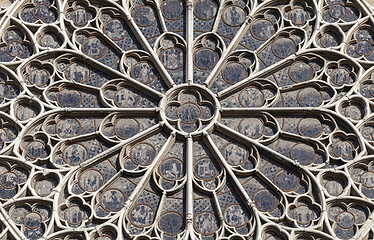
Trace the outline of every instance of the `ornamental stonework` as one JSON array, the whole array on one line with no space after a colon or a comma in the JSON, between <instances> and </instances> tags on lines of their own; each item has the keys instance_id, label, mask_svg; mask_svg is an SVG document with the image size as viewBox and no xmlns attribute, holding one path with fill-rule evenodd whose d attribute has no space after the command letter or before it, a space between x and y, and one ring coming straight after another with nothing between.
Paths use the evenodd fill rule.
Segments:
<instances>
[{"instance_id":1,"label":"ornamental stonework","mask_svg":"<svg viewBox=\"0 0 374 240\"><path fill-rule=\"evenodd\" d=\"M67 0L0 0L0 14L0 239L111 240L182 240L289 240L373 239L374 234L374 55L374 9L364 1L352 0Z\"/></svg>"}]
</instances>

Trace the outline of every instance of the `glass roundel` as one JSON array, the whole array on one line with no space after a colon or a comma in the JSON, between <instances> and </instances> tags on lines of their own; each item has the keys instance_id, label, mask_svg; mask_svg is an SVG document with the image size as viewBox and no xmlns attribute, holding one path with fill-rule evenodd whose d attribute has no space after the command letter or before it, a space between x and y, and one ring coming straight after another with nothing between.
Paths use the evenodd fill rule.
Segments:
<instances>
[{"instance_id":1,"label":"glass roundel","mask_svg":"<svg viewBox=\"0 0 374 240\"><path fill-rule=\"evenodd\" d=\"M366 2L355 0L309 0L301 1L245 0L21 0L8 7L0 6L0 55L0 220L0 239L112 240L117 239L130 240L245 240L299 240L372 239L374 235L372 220L374 209L374 35L373 9Z\"/></svg>"}]
</instances>

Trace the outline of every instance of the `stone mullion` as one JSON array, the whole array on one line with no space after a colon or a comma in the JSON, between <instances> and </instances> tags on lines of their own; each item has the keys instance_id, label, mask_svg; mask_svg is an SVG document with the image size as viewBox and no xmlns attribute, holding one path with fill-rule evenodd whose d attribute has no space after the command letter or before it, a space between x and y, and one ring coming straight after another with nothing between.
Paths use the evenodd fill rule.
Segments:
<instances>
[{"instance_id":1,"label":"stone mullion","mask_svg":"<svg viewBox=\"0 0 374 240\"><path fill-rule=\"evenodd\" d=\"M92 158L88 161L86 161L80 164L79 163L79 168L84 168L100 161L104 158L108 158L109 157L114 153L125 146L131 143L138 141L143 138L155 133L160 130L161 124L157 124L137 134L130 138L103 152L98 154Z\"/></svg>"},{"instance_id":2,"label":"stone mullion","mask_svg":"<svg viewBox=\"0 0 374 240\"><path fill-rule=\"evenodd\" d=\"M169 149L173 144L175 141L175 135L173 132L169 137L167 141L162 148L153 161L151 165L150 164L146 173L145 173L143 177L138 184L129 198L125 206L128 208L136 198L138 194L140 194L142 189L143 189L148 182L153 173L157 168L158 164L163 158L167 153Z\"/></svg>"},{"instance_id":3,"label":"stone mullion","mask_svg":"<svg viewBox=\"0 0 374 240\"><path fill-rule=\"evenodd\" d=\"M317 193L316 196L320 203L322 210L326 210L326 204L324 195L322 190L318 184L315 184L318 182L316 178L309 170L305 168L297 162L294 161L260 143L226 126L221 123L217 123L216 126L218 131L232 138L247 142L257 148L261 152L268 152L272 157L276 158L277 162L296 169L303 169L304 173L309 177L311 181L314 185ZM323 221L318 222L318 226L322 225ZM227 162L224 163L229 166ZM261 177L265 178L264 176Z\"/></svg>"},{"instance_id":4,"label":"stone mullion","mask_svg":"<svg viewBox=\"0 0 374 240\"><path fill-rule=\"evenodd\" d=\"M164 32L168 32L168 30L163 17L161 7L159 3L161 1L155 0L154 3L156 6L156 12L158 19L159 17L161 27L163 31Z\"/></svg>"},{"instance_id":5,"label":"stone mullion","mask_svg":"<svg viewBox=\"0 0 374 240\"><path fill-rule=\"evenodd\" d=\"M227 59L227 56L234 50L244 34L245 33L246 33L248 29L252 19L249 15L246 20L243 24L238 31L238 32L232 40L228 47L226 49L221 55L219 60L215 66L212 70L210 75L207 78L204 84L209 87L212 85L220 71L221 70L224 63Z\"/></svg>"},{"instance_id":6,"label":"stone mullion","mask_svg":"<svg viewBox=\"0 0 374 240\"><path fill-rule=\"evenodd\" d=\"M121 211L121 215L120 219L121 225L123 224L123 220L128 212L128 211L133 204L141 193L144 188L150 180L154 171L156 170L159 164L167 153L172 145L173 145L176 139L176 135L175 132L172 132L167 140L151 164L149 165L147 170L140 181L139 182L126 202L123 209ZM165 198L165 192L162 196L160 203L160 208L158 209L162 209L163 202ZM154 222L158 222L160 215L160 210L155 217ZM122 229L119 230L122 231Z\"/></svg>"},{"instance_id":7,"label":"stone mullion","mask_svg":"<svg viewBox=\"0 0 374 240\"><path fill-rule=\"evenodd\" d=\"M186 52L187 57L186 62L186 75L187 79L186 80L188 84L194 83L193 82L193 72L194 74L193 67L193 48L194 42L193 19L194 15L193 14L193 4L194 4L193 0L188 0L186 4L187 10L186 14L187 18L186 35L186 43L187 41Z\"/></svg>"},{"instance_id":8,"label":"stone mullion","mask_svg":"<svg viewBox=\"0 0 374 240\"><path fill-rule=\"evenodd\" d=\"M18 0L13 3L11 9L9 6L5 14L1 19L0 22L0 31L1 33L5 32L4 29L5 29L9 26L7 24L18 9L23 3L23 1L22 0Z\"/></svg>"},{"instance_id":9,"label":"stone mullion","mask_svg":"<svg viewBox=\"0 0 374 240\"><path fill-rule=\"evenodd\" d=\"M216 145L210 135L206 133L205 135L204 133L204 141L213 154L219 162L222 167L226 170L228 176L229 175L230 176L228 180L230 179L232 181L233 185L248 207L251 215L252 215L255 220L256 224L255 223L256 230L253 232L259 232L260 226L260 218L261 213L257 210L253 201L249 196L240 182L233 171L231 167L224 158ZM221 222L223 222L223 216L221 213L219 216L221 219L222 217ZM214 194L215 199L216 198L216 194Z\"/></svg>"},{"instance_id":10,"label":"stone mullion","mask_svg":"<svg viewBox=\"0 0 374 240\"><path fill-rule=\"evenodd\" d=\"M143 90L147 93L146 94L156 99L164 97L163 96L163 94L148 86L140 82L129 77L128 75L121 72L115 70L111 68L96 60L85 55L81 52L72 50L68 49L70 50L64 50L64 53L70 53L82 58L82 62L83 61L89 64L93 64L97 66L94 67L96 67L102 71L112 75L112 78L123 78L135 85L139 89ZM60 54L62 50L49 50L50 53L56 53ZM20 68L18 68L17 71L18 74L22 74Z\"/></svg>"},{"instance_id":11,"label":"stone mullion","mask_svg":"<svg viewBox=\"0 0 374 240\"><path fill-rule=\"evenodd\" d=\"M144 36L135 22L130 13L127 9L123 9L124 14L126 18L125 19L127 23L133 31L135 34L140 43L143 47L150 55L156 68L162 76L165 82L168 86L170 88L171 88L175 85L174 81L171 77L170 75L164 67L157 55L151 46L148 41Z\"/></svg>"},{"instance_id":12,"label":"stone mullion","mask_svg":"<svg viewBox=\"0 0 374 240\"><path fill-rule=\"evenodd\" d=\"M265 78L272 74L275 71L294 62L295 60L295 56L291 55L291 56L278 62L274 64L270 67L268 67L258 72L252 74L245 79L225 89L218 93L219 98L220 97L224 97L228 96L236 91L240 90L238 89L243 89L247 84L257 78Z\"/></svg>"},{"instance_id":13,"label":"stone mullion","mask_svg":"<svg viewBox=\"0 0 374 240\"><path fill-rule=\"evenodd\" d=\"M23 237L24 235L19 229L8 215L6 211L3 207L3 204L0 203L0 223L1 221L4 225L4 227L8 227L8 231L9 231L11 236L16 238L18 240L18 239L20 240L27 239ZM9 235L8 238L9 240Z\"/></svg>"},{"instance_id":14,"label":"stone mullion","mask_svg":"<svg viewBox=\"0 0 374 240\"><path fill-rule=\"evenodd\" d=\"M193 210L193 158L193 140L191 136L188 136L186 142L186 174L187 178L186 187L186 206L185 204L186 210L185 208L186 214L186 231L187 229L186 238L190 235L189 239L192 239L194 234L193 229L193 217L194 219Z\"/></svg>"},{"instance_id":15,"label":"stone mullion","mask_svg":"<svg viewBox=\"0 0 374 240\"><path fill-rule=\"evenodd\" d=\"M215 192L214 190L212 197L213 198L215 207L217 212L216 213L218 217L218 219L221 225L224 226L225 224L223 212L219 204L219 200L217 194L216 190Z\"/></svg>"},{"instance_id":16,"label":"stone mullion","mask_svg":"<svg viewBox=\"0 0 374 240\"><path fill-rule=\"evenodd\" d=\"M374 232L374 227L373 229L374 223L374 217L372 213L369 217L369 218L365 224L364 222L364 224L361 228L357 233L357 237L353 238L358 240L360 239L364 239L368 236L370 231L373 232Z\"/></svg>"},{"instance_id":17,"label":"stone mullion","mask_svg":"<svg viewBox=\"0 0 374 240\"><path fill-rule=\"evenodd\" d=\"M249 203L249 205L252 205L252 201L245 190L240 182L232 170L231 167L224 158L217 147L214 143L213 139L209 136L211 135L206 134L204 137L205 142L209 147L220 163L226 171L232 180L235 186L240 193L244 199L246 203Z\"/></svg>"}]
</instances>

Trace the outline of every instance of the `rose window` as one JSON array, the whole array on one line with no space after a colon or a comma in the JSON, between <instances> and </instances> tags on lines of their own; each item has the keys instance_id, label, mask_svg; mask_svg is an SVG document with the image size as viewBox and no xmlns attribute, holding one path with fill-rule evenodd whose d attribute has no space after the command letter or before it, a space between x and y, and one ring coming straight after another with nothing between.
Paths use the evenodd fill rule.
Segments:
<instances>
[{"instance_id":1,"label":"rose window","mask_svg":"<svg viewBox=\"0 0 374 240\"><path fill-rule=\"evenodd\" d=\"M367 2L355 0L307 0L303 1L247 0L53 0L4 0L0 12L0 239L112 240L116 239L133 240L240 240L289 240L373 239L374 233L372 221L374 211L374 28L373 9Z\"/></svg>"}]
</instances>

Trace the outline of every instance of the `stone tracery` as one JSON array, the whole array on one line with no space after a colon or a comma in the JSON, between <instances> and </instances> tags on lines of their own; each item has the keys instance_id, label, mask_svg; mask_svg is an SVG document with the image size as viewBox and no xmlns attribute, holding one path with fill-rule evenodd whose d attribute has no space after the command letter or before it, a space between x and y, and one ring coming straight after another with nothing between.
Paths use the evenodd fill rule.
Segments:
<instances>
[{"instance_id":1,"label":"stone tracery","mask_svg":"<svg viewBox=\"0 0 374 240\"><path fill-rule=\"evenodd\" d=\"M372 224L374 189L373 151L374 147L373 101L374 51L373 9L364 2L352 0L265 1L259 0L198 0L194 1L168 0L150 1L26 0L15 1L11 7L2 10L0 50L0 238L13 239L205 239L304 239L366 239L374 235Z\"/></svg>"}]
</instances>

